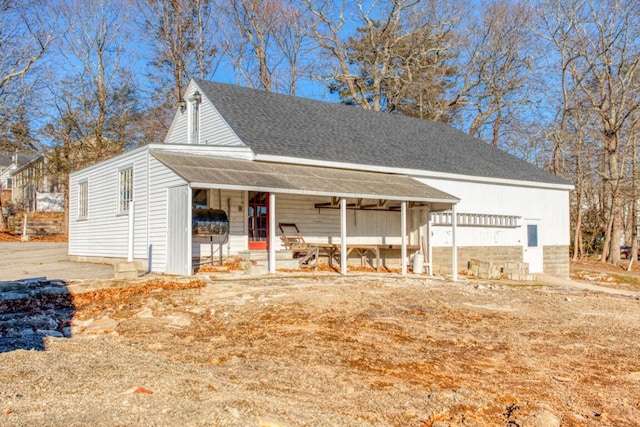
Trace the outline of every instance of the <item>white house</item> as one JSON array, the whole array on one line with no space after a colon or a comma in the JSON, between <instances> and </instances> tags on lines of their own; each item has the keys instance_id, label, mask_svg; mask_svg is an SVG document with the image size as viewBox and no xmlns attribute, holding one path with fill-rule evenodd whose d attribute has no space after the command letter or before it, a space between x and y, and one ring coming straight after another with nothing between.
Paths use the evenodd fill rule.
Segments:
<instances>
[{"instance_id":1,"label":"white house","mask_svg":"<svg viewBox=\"0 0 640 427\"><path fill-rule=\"evenodd\" d=\"M344 254L356 247L356 251L340 259L342 267L359 260L357 247L374 249L384 263L399 265L405 273L411 253L419 248L430 254L428 260L434 270L455 275L472 258L490 261L528 261L531 271L569 276L569 184L543 170L481 142L445 124L199 80L192 80L163 144L146 145L74 173L70 179L69 255L77 259L111 261L134 259L144 271L191 275L194 262L211 255L210 238L193 235L192 216L204 207L225 211L229 225L229 235L220 251L225 257L253 251L264 254L271 272L276 272L276 256L283 248L277 223L295 223L306 240Z\"/></svg>"}]
</instances>

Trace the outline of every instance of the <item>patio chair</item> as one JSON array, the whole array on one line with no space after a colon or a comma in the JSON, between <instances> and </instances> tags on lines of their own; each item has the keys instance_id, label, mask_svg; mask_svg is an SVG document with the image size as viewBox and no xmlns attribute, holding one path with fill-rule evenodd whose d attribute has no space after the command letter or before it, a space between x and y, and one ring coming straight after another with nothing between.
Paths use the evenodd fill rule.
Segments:
<instances>
[{"instance_id":1,"label":"patio chair","mask_svg":"<svg viewBox=\"0 0 640 427\"><path fill-rule=\"evenodd\" d=\"M295 223L278 223L281 233L281 238L285 247L293 252L293 258L300 258L300 266L317 266L319 250L315 247L306 243L299 229Z\"/></svg>"}]
</instances>

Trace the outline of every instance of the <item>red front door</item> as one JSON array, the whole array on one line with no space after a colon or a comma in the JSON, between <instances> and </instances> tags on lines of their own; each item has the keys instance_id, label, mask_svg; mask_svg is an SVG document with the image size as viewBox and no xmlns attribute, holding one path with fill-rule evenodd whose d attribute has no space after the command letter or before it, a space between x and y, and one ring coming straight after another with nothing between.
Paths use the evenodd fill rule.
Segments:
<instances>
[{"instance_id":1,"label":"red front door","mask_svg":"<svg viewBox=\"0 0 640 427\"><path fill-rule=\"evenodd\" d=\"M268 246L268 205L269 193L263 192L248 192L248 246L249 250L266 250Z\"/></svg>"}]
</instances>

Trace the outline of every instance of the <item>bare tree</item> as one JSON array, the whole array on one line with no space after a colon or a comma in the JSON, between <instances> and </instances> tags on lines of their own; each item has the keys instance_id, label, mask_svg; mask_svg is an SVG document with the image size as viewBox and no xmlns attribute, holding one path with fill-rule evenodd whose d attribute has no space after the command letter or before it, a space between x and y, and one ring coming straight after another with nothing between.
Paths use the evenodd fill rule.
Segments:
<instances>
[{"instance_id":1,"label":"bare tree","mask_svg":"<svg viewBox=\"0 0 640 427\"><path fill-rule=\"evenodd\" d=\"M591 162L587 155L589 139L584 136L589 126L584 113L578 108L580 103L575 81L570 71L572 63L580 57L572 48L570 35L575 29L576 22L565 19L565 14L557 10L555 5L547 5L540 14L541 38L551 41L550 69L548 75L557 75L559 91L556 96L553 92L547 94L546 99L549 104L553 104L554 118L550 128L543 138L550 142L550 161L549 168L556 176L563 176L573 181L575 189L572 195L572 221L573 259L577 260L585 255L585 242L583 238L583 226L588 200L586 196Z\"/></svg>"},{"instance_id":2,"label":"bare tree","mask_svg":"<svg viewBox=\"0 0 640 427\"><path fill-rule=\"evenodd\" d=\"M620 263L620 241L622 225L622 199L621 188L623 177L623 165L620 161L621 143L621 132L628 121L640 107L640 94L636 92L640 58L640 35L637 31L640 8L636 1L628 2L605 2L607 7L603 9L601 4L589 3L590 20L593 24L591 32L577 33L577 46L587 70L574 68L574 72L579 72L578 85L587 100L584 107L596 115L601 133L606 167L605 177L610 203L610 225L605 232L605 249L609 248L608 261L614 264Z\"/></svg>"},{"instance_id":3,"label":"bare tree","mask_svg":"<svg viewBox=\"0 0 640 427\"><path fill-rule=\"evenodd\" d=\"M19 150L26 149L35 150L34 140L30 134L30 125L25 116L28 110L27 101L32 98L30 90L33 86L34 78L33 74L34 68L47 52L54 37L51 25L44 19L42 10L44 5L37 1L20 1L0 0L0 149Z\"/></svg>"},{"instance_id":4,"label":"bare tree","mask_svg":"<svg viewBox=\"0 0 640 427\"><path fill-rule=\"evenodd\" d=\"M124 3L110 0L93 0L89 1L69 0L58 4L59 18L67 32L61 40L60 53L65 62L56 64L49 77L50 117L43 133L51 142L48 163L52 172L58 173L59 182L66 184L68 175L75 170L113 156L137 143L138 104L137 94L123 58L127 47L128 9ZM65 189L65 210L68 214L68 189Z\"/></svg>"},{"instance_id":5,"label":"bare tree","mask_svg":"<svg viewBox=\"0 0 640 427\"><path fill-rule=\"evenodd\" d=\"M636 133L636 129L632 129L631 136L632 141L631 142L631 167L630 174L631 178L630 193L630 204L631 208L629 213L630 217L631 239L631 248L629 256L629 263L627 267L628 272L632 270L633 263L638 259L638 229L640 225L638 222L638 202L640 198L638 191L638 180L639 176L638 171L638 139Z\"/></svg>"},{"instance_id":6,"label":"bare tree","mask_svg":"<svg viewBox=\"0 0 640 427\"><path fill-rule=\"evenodd\" d=\"M39 2L21 2L6 0L0 0L0 150L36 150L36 143L31 131L31 127L28 119L29 101L33 99L29 92L34 80L32 76L35 65L41 60L48 49L53 39L53 33L48 25L41 19L42 15L39 10ZM6 230L6 226L1 197L0 200L0 230Z\"/></svg>"},{"instance_id":7,"label":"bare tree","mask_svg":"<svg viewBox=\"0 0 640 427\"><path fill-rule=\"evenodd\" d=\"M456 70L451 60L456 57L454 28L459 18L458 9L443 7L442 2L415 0L386 1L369 5L362 1L350 3L343 2L338 6L330 2L305 0L314 17L314 37L324 55L332 61L333 66L326 75L332 90L339 93L344 102L357 105L364 109L397 112L418 117L446 121L450 120L450 110L456 105L456 98L447 98ZM348 14L355 15L356 33L349 35Z\"/></svg>"},{"instance_id":8,"label":"bare tree","mask_svg":"<svg viewBox=\"0 0 640 427\"><path fill-rule=\"evenodd\" d=\"M578 110L574 110L571 115L561 114L561 119L559 125L560 129L556 129L551 133L554 146L553 158L554 170L558 171L562 170L562 174L567 178L571 177L575 188L572 195L573 219L573 241L574 247L573 260L581 259L586 255L583 237L583 229L585 214L585 206L588 201L587 194L589 187L589 182L593 180L591 165L593 164L593 147L588 144L589 140L585 135L585 131L588 132L588 124L584 121L584 117ZM568 150L562 167L560 166L559 155L556 149L559 145ZM591 223L590 228L599 228Z\"/></svg>"},{"instance_id":9,"label":"bare tree","mask_svg":"<svg viewBox=\"0 0 640 427\"><path fill-rule=\"evenodd\" d=\"M229 43L233 47L229 49L230 54L236 67L236 72L241 73L247 82L251 84L253 73L245 62L252 62L248 59L254 58L257 65L257 75L258 85L267 92L271 92L273 71L268 61L268 52L270 48L270 40L273 34L276 18L276 2L268 0L235 0L228 3L225 9L225 15L233 25L233 29L237 31L236 35L231 35L235 32L230 32L228 37Z\"/></svg>"},{"instance_id":10,"label":"bare tree","mask_svg":"<svg viewBox=\"0 0 640 427\"><path fill-rule=\"evenodd\" d=\"M282 3L273 39L274 43L277 47L278 54L284 58L285 65L284 72L278 72L278 91L287 93L295 96L300 77L309 77L316 69L315 60L309 56L312 51L310 27L311 20L306 8L300 6L298 1L289 0Z\"/></svg>"},{"instance_id":11,"label":"bare tree","mask_svg":"<svg viewBox=\"0 0 640 427\"><path fill-rule=\"evenodd\" d=\"M480 21L471 25L470 32L463 57L467 58L460 67L463 77L462 86L459 90L465 106L465 120L469 135L488 141L493 147L498 147L500 139L504 139L506 128L518 122L522 115L522 107L530 103L531 92L528 85L533 68L532 10L528 5L502 0L498 0L485 6L482 10Z\"/></svg>"},{"instance_id":12,"label":"bare tree","mask_svg":"<svg viewBox=\"0 0 640 427\"><path fill-rule=\"evenodd\" d=\"M241 81L251 87L260 88L269 92L280 92L295 94L300 76L309 73L310 62L306 56L309 51L308 15L306 9L300 7L299 2L292 0L231 0L221 7L221 18L227 23L221 26L228 42L226 51L233 65L234 71Z\"/></svg>"},{"instance_id":13,"label":"bare tree","mask_svg":"<svg viewBox=\"0 0 640 427\"><path fill-rule=\"evenodd\" d=\"M640 106L640 94L638 90L638 67L640 63L640 42L639 23L640 5L634 1L552 0L545 5L545 19L548 24L549 36L563 60L563 71L568 83L567 91L575 93L575 103L570 107L590 116L589 121L597 130L599 137L595 142L601 149L603 203L605 223L604 230L604 249L603 258L617 265L620 260L620 242L623 219L623 204L622 189L625 167L622 155L624 151L624 129L632 128Z\"/></svg>"},{"instance_id":14,"label":"bare tree","mask_svg":"<svg viewBox=\"0 0 640 427\"><path fill-rule=\"evenodd\" d=\"M150 49L153 52L147 77L151 83L153 92L151 99L153 103L146 112L147 123L156 128L154 132L148 125L145 134L152 135L155 140L167 131L178 101L182 98L186 86L190 78L196 77L207 79L215 75L220 61L221 51L216 33L216 5L214 0L136 0L140 14L139 25L147 36Z\"/></svg>"},{"instance_id":15,"label":"bare tree","mask_svg":"<svg viewBox=\"0 0 640 427\"><path fill-rule=\"evenodd\" d=\"M57 118L72 113L78 132L78 144L90 143L92 151L86 154L91 162L99 161L136 144L136 134L134 130L137 99L131 72L127 71L130 64L124 59L130 39L128 9L124 2L109 0L93 0L89 1L69 0L59 6L61 17L68 31L60 48L66 64L60 66L64 74L60 85L50 84L53 94L59 98L65 98L68 108L57 110L66 112ZM123 132L121 125L125 126L127 136Z\"/></svg>"}]
</instances>

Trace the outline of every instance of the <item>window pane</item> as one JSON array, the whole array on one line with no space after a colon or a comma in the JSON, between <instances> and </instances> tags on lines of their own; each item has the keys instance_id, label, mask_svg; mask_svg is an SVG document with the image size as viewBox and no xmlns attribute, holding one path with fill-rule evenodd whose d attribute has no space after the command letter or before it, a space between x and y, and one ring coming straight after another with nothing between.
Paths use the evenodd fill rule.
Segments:
<instances>
[{"instance_id":1,"label":"window pane","mask_svg":"<svg viewBox=\"0 0 640 427\"><path fill-rule=\"evenodd\" d=\"M88 181L83 182L79 183L78 190L78 218L88 218Z\"/></svg>"},{"instance_id":2,"label":"window pane","mask_svg":"<svg viewBox=\"0 0 640 427\"><path fill-rule=\"evenodd\" d=\"M120 171L119 194L119 213L124 213L128 212L129 208L129 204L133 199L133 172L132 168L128 168Z\"/></svg>"},{"instance_id":3,"label":"window pane","mask_svg":"<svg viewBox=\"0 0 640 427\"><path fill-rule=\"evenodd\" d=\"M199 144L199 101L195 100L191 102L191 118L190 131L191 135L190 136L190 142L193 144Z\"/></svg>"},{"instance_id":4,"label":"window pane","mask_svg":"<svg viewBox=\"0 0 640 427\"><path fill-rule=\"evenodd\" d=\"M537 237L538 232L537 225L527 225L528 247L537 247L538 245L538 235Z\"/></svg>"},{"instance_id":5,"label":"window pane","mask_svg":"<svg viewBox=\"0 0 640 427\"><path fill-rule=\"evenodd\" d=\"M194 189L193 191L192 204L193 208L198 209L204 209L208 208L208 195L209 191L205 189Z\"/></svg>"}]
</instances>

